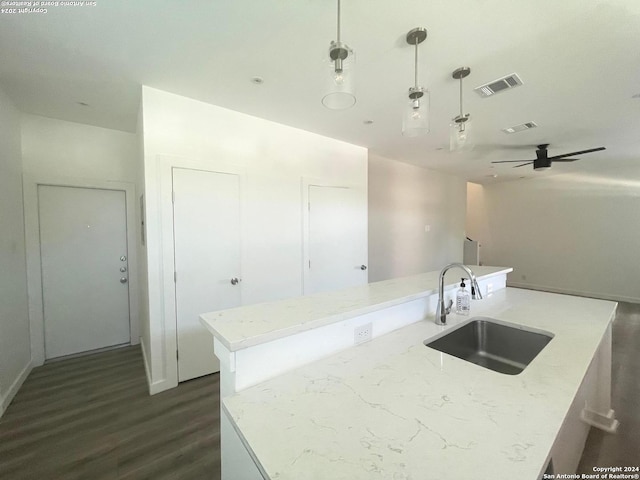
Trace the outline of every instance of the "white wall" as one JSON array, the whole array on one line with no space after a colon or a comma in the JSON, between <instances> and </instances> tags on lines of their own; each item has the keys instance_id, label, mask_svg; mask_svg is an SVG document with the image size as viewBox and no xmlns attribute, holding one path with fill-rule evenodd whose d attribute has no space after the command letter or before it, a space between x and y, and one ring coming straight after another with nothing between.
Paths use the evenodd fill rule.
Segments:
<instances>
[{"instance_id":1,"label":"white wall","mask_svg":"<svg viewBox=\"0 0 640 480\"><path fill-rule=\"evenodd\" d=\"M29 372L31 365L26 270L25 243L23 213L21 151L20 114L4 92L0 90L0 283L0 414L1 416Z\"/></svg>"},{"instance_id":2,"label":"white wall","mask_svg":"<svg viewBox=\"0 0 640 480\"><path fill-rule=\"evenodd\" d=\"M291 297L302 294L302 213L301 188L303 177L359 188L363 197L363 214L366 219L367 157L366 149L290 127L143 86L144 157L147 225L148 289L149 299L148 360L152 393L177 385L175 350L175 320L170 317L174 293L171 271L164 271L163 262L172 257L170 166L193 167L244 174L245 184L242 203L243 214L242 275L242 299L245 304Z\"/></svg>"},{"instance_id":3,"label":"white wall","mask_svg":"<svg viewBox=\"0 0 640 480\"><path fill-rule=\"evenodd\" d=\"M135 134L33 115L23 114L22 120L23 173L44 176L49 176L130 182L135 183L138 170L138 145Z\"/></svg>"},{"instance_id":4,"label":"white wall","mask_svg":"<svg viewBox=\"0 0 640 480\"><path fill-rule=\"evenodd\" d=\"M462 261L466 208L466 182L459 178L369 154L369 281L380 281L439 269L448 263ZM427 224L431 230L425 231Z\"/></svg>"},{"instance_id":5,"label":"white wall","mask_svg":"<svg viewBox=\"0 0 640 480\"><path fill-rule=\"evenodd\" d=\"M144 129L142 103L139 108L137 123L136 136L137 149L136 192L138 198L136 207L138 212L136 237L138 268L138 292L139 304L138 317L140 324L140 340L147 377L148 382L151 378L149 362L149 353L151 349L150 343L149 322L148 268L147 263L147 248L146 248L148 232L146 226L146 218L144 213L140 204L146 204L146 199L144 175Z\"/></svg>"},{"instance_id":6,"label":"white wall","mask_svg":"<svg viewBox=\"0 0 640 480\"><path fill-rule=\"evenodd\" d=\"M626 177L605 178L584 174L565 174L482 186L469 184L467 234L481 243L481 262L486 265L508 265L515 269L509 276L509 285L624 301L640 302L637 270L640 263L640 249L637 244L640 233L640 180L627 180L631 178L640 178L639 172L630 172Z\"/></svg>"}]
</instances>

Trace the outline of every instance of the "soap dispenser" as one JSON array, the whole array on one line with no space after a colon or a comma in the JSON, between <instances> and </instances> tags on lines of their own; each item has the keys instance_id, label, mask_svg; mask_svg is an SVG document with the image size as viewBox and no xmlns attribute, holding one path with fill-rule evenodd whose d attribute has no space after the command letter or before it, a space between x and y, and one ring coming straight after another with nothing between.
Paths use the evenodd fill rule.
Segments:
<instances>
[{"instance_id":1,"label":"soap dispenser","mask_svg":"<svg viewBox=\"0 0 640 480\"><path fill-rule=\"evenodd\" d=\"M462 278L460 287L456 294L456 313L462 315L469 315L470 307L470 294L465 288L465 280L466 279Z\"/></svg>"}]
</instances>

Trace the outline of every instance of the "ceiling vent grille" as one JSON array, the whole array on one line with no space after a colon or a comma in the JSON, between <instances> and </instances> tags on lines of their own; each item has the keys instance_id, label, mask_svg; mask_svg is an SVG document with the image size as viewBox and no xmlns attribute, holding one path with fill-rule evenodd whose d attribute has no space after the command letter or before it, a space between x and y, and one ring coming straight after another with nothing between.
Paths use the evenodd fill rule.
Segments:
<instances>
[{"instance_id":1,"label":"ceiling vent grille","mask_svg":"<svg viewBox=\"0 0 640 480\"><path fill-rule=\"evenodd\" d=\"M511 134L519 132L530 129L535 128L538 126L535 122L527 122L525 123L501 129L504 133Z\"/></svg>"},{"instance_id":2,"label":"ceiling vent grille","mask_svg":"<svg viewBox=\"0 0 640 480\"><path fill-rule=\"evenodd\" d=\"M519 76L515 73L514 73L501 78L480 86L474 89L481 97L485 98L493 95L513 88L522 85L523 83Z\"/></svg>"}]
</instances>

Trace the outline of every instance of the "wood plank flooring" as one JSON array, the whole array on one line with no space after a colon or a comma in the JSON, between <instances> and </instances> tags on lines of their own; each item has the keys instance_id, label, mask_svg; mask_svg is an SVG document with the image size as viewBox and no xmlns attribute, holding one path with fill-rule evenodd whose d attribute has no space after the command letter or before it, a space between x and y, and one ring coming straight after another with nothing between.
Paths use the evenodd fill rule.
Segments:
<instances>
[{"instance_id":1,"label":"wood plank flooring","mask_svg":"<svg viewBox=\"0 0 640 480\"><path fill-rule=\"evenodd\" d=\"M120 349L56 362L34 369L0 421L0 479L93 480L169 480L220 479L219 375L212 375L180 384L178 388L152 396L148 395L142 357L138 346ZM621 424L618 435L607 434L595 429L591 430L579 468L579 473L593 473L592 466L634 466L640 463L640 384L640 305L621 303L613 327L613 404Z\"/></svg>"},{"instance_id":2,"label":"wood plank flooring","mask_svg":"<svg viewBox=\"0 0 640 480\"><path fill-rule=\"evenodd\" d=\"M56 362L34 369L0 421L0 479L52 479L77 480L146 479L163 480L220 479L219 375L211 375L180 384L178 388L152 396L148 392L140 347L128 347L121 349Z\"/></svg>"}]
</instances>

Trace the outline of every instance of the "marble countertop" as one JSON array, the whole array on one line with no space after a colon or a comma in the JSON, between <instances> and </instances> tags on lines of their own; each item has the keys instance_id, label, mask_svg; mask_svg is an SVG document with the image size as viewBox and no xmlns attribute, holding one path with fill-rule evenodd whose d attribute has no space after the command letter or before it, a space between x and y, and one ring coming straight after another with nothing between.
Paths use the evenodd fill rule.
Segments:
<instances>
[{"instance_id":1,"label":"marble countertop","mask_svg":"<svg viewBox=\"0 0 640 480\"><path fill-rule=\"evenodd\" d=\"M510 288L495 291L491 297L472 303L471 317L449 316L449 326L436 326L432 319L421 321L262 383L223 400L223 407L266 478L299 480L312 479L402 479L423 480L448 478L457 480L498 478L537 479L585 374L615 311L615 302ZM424 341L475 316L485 316L551 332L556 336L520 375L504 375L423 346Z\"/></svg>"},{"instance_id":2,"label":"marble countertop","mask_svg":"<svg viewBox=\"0 0 640 480\"><path fill-rule=\"evenodd\" d=\"M202 323L230 352L257 345L305 331L427 296L437 292L439 270L417 275L373 283L337 291L297 297L280 301L258 304L207 313L200 315ZM485 278L510 272L513 268L474 266L473 271L479 280ZM447 289L459 283L461 272L453 269L447 276Z\"/></svg>"}]
</instances>

